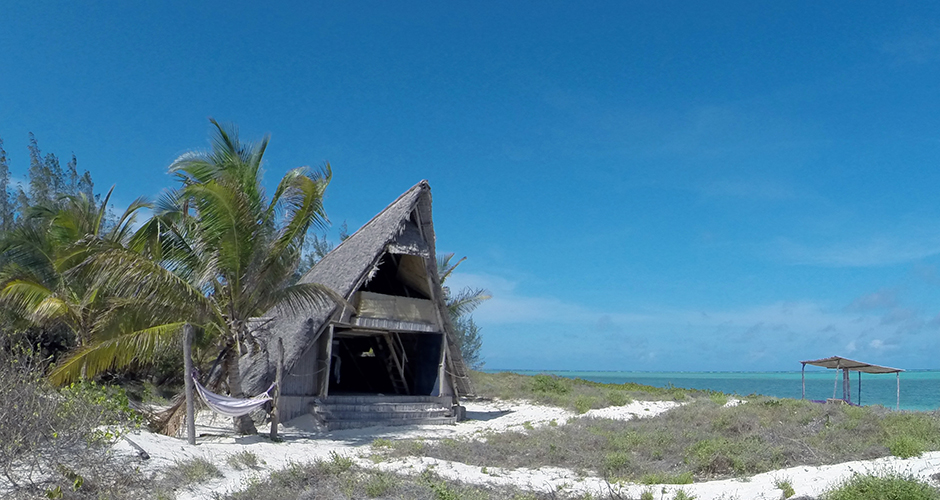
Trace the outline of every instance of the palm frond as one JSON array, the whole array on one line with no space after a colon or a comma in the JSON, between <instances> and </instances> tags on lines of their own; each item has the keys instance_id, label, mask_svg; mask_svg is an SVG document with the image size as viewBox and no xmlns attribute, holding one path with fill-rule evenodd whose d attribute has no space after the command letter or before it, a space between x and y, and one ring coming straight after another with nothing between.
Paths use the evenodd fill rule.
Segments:
<instances>
[{"instance_id":1,"label":"palm frond","mask_svg":"<svg viewBox=\"0 0 940 500\"><path fill-rule=\"evenodd\" d=\"M185 322L178 322L155 326L100 342L87 348L78 351L53 369L49 376L50 381L56 385L63 385L77 380L82 376L83 370L86 377L93 377L109 369L126 367L134 360L152 360L155 355L175 342Z\"/></svg>"},{"instance_id":2,"label":"palm frond","mask_svg":"<svg viewBox=\"0 0 940 500\"><path fill-rule=\"evenodd\" d=\"M14 279L5 284L0 292L0 299L6 304L21 312L25 316L31 315L33 310L46 299L54 295L55 292L40 283L23 279Z\"/></svg>"},{"instance_id":3,"label":"palm frond","mask_svg":"<svg viewBox=\"0 0 940 500\"><path fill-rule=\"evenodd\" d=\"M442 285L450 275L462 262L466 260L464 256L451 266L450 261L454 257L455 253L449 253L438 257L438 272Z\"/></svg>"},{"instance_id":4,"label":"palm frond","mask_svg":"<svg viewBox=\"0 0 940 500\"><path fill-rule=\"evenodd\" d=\"M468 315L481 304L492 297L486 289L475 289L468 287L454 296L448 298L447 302L447 306L452 318L455 319Z\"/></svg>"}]
</instances>

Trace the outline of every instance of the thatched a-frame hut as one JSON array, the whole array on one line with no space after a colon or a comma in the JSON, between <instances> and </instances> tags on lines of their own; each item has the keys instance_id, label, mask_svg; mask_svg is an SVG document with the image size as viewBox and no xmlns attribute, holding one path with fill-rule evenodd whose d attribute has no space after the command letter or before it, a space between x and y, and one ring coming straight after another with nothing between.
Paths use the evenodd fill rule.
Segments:
<instances>
[{"instance_id":1,"label":"thatched a-frame hut","mask_svg":"<svg viewBox=\"0 0 940 500\"><path fill-rule=\"evenodd\" d=\"M348 305L313 309L290 315L270 311L267 318L260 319L255 332L263 347L261 351L241 359L244 389L248 393L262 392L274 380L277 361L274 346L279 338L284 346L284 371L279 407L282 422L310 411L331 428L369 425L373 423L445 423L455 421L458 397L473 392L445 304L437 264L429 184L425 181L416 184L328 254L303 277L300 282L324 284L347 299Z\"/></svg>"}]
</instances>

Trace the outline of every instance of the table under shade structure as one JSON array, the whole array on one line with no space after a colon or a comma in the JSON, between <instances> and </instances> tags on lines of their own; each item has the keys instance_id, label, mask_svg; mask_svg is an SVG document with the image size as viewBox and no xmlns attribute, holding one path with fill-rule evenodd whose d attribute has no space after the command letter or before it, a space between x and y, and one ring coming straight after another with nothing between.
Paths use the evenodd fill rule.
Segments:
<instances>
[{"instance_id":1,"label":"table under shade structure","mask_svg":"<svg viewBox=\"0 0 940 500\"><path fill-rule=\"evenodd\" d=\"M822 367L837 370L837 376L834 383L833 400L835 400L838 383L838 370L842 370L843 388L843 394L842 401L851 405L850 371L858 371L858 395L856 405L861 403L861 373L882 374L896 373L897 387L897 407L899 411L900 393L900 381L899 376L902 369L881 366L849 359L837 356L814 360L801 361L802 367L802 398L805 399L806 386L805 381L805 366L809 365Z\"/></svg>"}]
</instances>

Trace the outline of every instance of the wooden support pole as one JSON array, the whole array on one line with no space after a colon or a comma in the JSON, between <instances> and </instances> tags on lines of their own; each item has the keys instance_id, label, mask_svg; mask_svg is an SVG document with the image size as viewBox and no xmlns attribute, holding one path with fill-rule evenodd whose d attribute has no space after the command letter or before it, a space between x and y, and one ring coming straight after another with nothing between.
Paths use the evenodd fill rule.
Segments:
<instances>
[{"instance_id":1,"label":"wooden support pole","mask_svg":"<svg viewBox=\"0 0 940 500\"><path fill-rule=\"evenodd\" d=\"M899 410L900 392L900 385L899 378L900 372L896 372L897 388L897 397L896 410Z\"/></svg>"},{"instance_id":2,"label":"wooden support pole","mask_svg":"<svg viewBox=\"0 0 940 500\"><path fill-rule=\"evenodd\" d=\"M324 345L326 346L325 357L325 365L324 376L320 381L320 390L319 394L321 398L327 398L329 394L329 388L332 369L332 346L334 335L334 326L331 322L328 329L328 334Z\"/></svg>"},{"instance_id":3,"label":"wooden support pole","mask_svg":"<svg viewBox=\"0 0 940 500\"><path fill-rule=\"evenodd\" d=\"M802 363L801 375L802 391L801 395L801 399L805 399L805 363Z\"/></svg>"},{"instance_id":4,"label":"wooden support pole","mask_svg":"<svg viewBox=\"0 0 940 500\"><path fill-rule=\"evenodd\" d=\"M858 391L857 404L861 405L861 396L860 398L861 392L861 387L862 373L860 370L858 373Z\"/></svg>"},{"instance_id":5,"label":"wooden support pole","mask_svg":"<svg viewBox=\"0 0 940 500\"><path fill-rule=\"evenodd\" d=\"M833 392L832 399L836 398L837 389L839 377L839 370L837 369L834 371L836 372L834 382Z\"/></svg>"},{"instance_id":6,"label":"wooden support pole","mask_svg":"<svg viewBox=\"0 0 940 500\"><path fill-rule=\"evenodd\" d=\"M843 367L843 400L848 403L851 403L850 378L849 369Z\"/></svg>"},{"instance_id":7,"label":"wooden support pole","mask_svg":"<svg viewBox=\"0 0 940 500\"><path fill-rule=\"evenodd\" d=\"M280 418L280 401L283 373L284 355L284 351L282 339L278 337L277 342L277 349L278 353L275 382L276 386L274 392L272 417L271 421L270 438L273 440L277 440L278 427Z\"/></svg>"},{"instance_id":8,"label":"wooden support pole","mask_svg":"<svg viewBox=\"0 0 940 500\"><path fill-rule=\"evenodd\" d=\"M192 344L194 332L194 327L188 323L183 326L183 345L185 393L186 403L186 420L188 440L189 444L195 445L194 398L194 389L192 355Z\"/></svg>"}]
</instances>

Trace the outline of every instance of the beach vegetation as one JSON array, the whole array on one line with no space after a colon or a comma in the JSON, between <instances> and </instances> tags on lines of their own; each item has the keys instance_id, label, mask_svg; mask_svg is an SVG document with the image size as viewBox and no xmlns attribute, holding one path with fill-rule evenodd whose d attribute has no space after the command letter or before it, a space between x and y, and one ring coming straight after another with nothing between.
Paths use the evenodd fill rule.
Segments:
<instances>
[{"instance_id":1,"label":"beach vegetation","mask_svg":"<svg viewBox=\"0 0 940 500\"><path fill-rule=\"evenodd\" d=\"M605 394L606 402L611 406L624 406L629 404L632 402L632 398L623 391L621 390L610 390Z\"/></svg>"},{"instance_id":2,"label":"beach vegetation","mask_svg":"<svg viewBox=\"0 0 940 500\"><path fill-rule=\"evenodd\" d=\"M586 395L580 394L575 397L574 402L574 408L578 414L583 414L587 412L597 403L594 397Z\"/></svg>"},{"instance_id":3,"label":"beach vegetation","mask_svg":"<svg viewBox=\"0 0 940 500\"><path fill-rule=\"evenodd\" d=\"M154 205L154 216L138 229L127 247L109 248L96 254L86 266L89 274L97 277L97 285L119 299L121 317L152 314L142 329L124 328L120 334L102 339L77 352L50 374L54 381L67 382L87 373L89 377L107 369L126 366L135 360L146 361L156 348L177 340L185 323L196 325L200 341L216 350L232 397L243 397L238 357L257 348L257 341L250 332L249 321L276 306L285 311L294 311L344 300L321 284L288 284L298 264L308 230L326 227L327 219L323 207L323 195L332 175L328 165L318 171L300 167L287 172L270 198L265 193L261 182L263 157L269 138L255 144L240 141L235 130L211 121L215 129L211 150L185 153L169 166L183 187L168 192ZM243 434L256 432L249 416L235 418L235 432Z\"/></svg>"},{"instance_id":4,"label":"beach vegetation","mask_svg":"<svg viewBox=\"0 0 940 500\"><path fill-rule=\"evenodd\" d=\"M139 418L131 409L122 390L88 382L59 389L52 387L45 378L46 361L32 350L13 346L0 350L0 434L0 498L36 497L44 492L70 497L102 495L117 498L132 498L147 478L136 469L136 460L116 456L111 450L112 445L125 437L126 431L139 425Z\"/></svg>"},{"instance_id":5,"label":"beach vegetation","mask_svg":"<svg viewBox=\"0 0 940 500\"><path fill-rule=\"evenodd\" d=\"M391 474L383 472L377 472L368 476L363 482L363 489L367 497L371 498L375 498L384 496L392 490L398 481L397 477Z\"/></svg>"},{"instance_id":6,"label":"beach vegetation","mask_svg":"<svg viewBox=\"0 0 940 500\"><path fill-rule=\"evenodd\" d=\"M795 495L795 491L793 487L791 482L787 479L781 478L777 478L774 482L775 487L781 490L782 498L785 500Z\"/></svg>"},{"instance_id":7,"label":"beach vegetation","mask_svg":"<svg viewBox=\"0 0 940 500\"><path fill-rule=\"evenodd\" d=\"M854 475L827 491L820 497L823 500L940 500L940 490L915 477L901 473L893 472L881 472L883 473L861 474Z\"/></svg>"},{"instance_id":8,"label":"beach vegetation","mask_svg":"<svg viewBox=\"0 0 940 500\"><path fill-rule=\"evenodd\" d=\"M229 466L237 470L241 470L246 468L251 469L255 469L265 462L258 458L257 454L249 450L244 450L228 456L226 462Z\"/></svg>"},{"instance_id":9,"label":"beach vegetation","mask_svg":"<svg viewBox=\"0 0 940 500\"><path fill-rule=\"evenodd\" d=\"M909 458L921 456L927 449L925 443L915 437L907 435L902 435L890 439L887 446L891 454L900 458Z\"/></svg>"},{"instance_id":10,"label":"beach vegetation","mask_svg":"<svg viewBox=\"0 0 940 500\"><path fill-rule=\"evenodd\" d=\"M393 446L393 442L391 440L382 438L375 438L371 444L373 449L389 449Z\"/></svg>"},{"instance_id":11,"label":"beach vegetation","mask_svg":"<svg viewBox=\"0 0 940 500\"><path fill-rule=\"evenodd\" d=\"M714 403L719 406L723 406L728 403L728 395L720 392L714 391L708 391L708 396L710 400Z\"/></svg>"},{"instance_id":12,"label":"beach vegetation","mask_svg":"<svg viewBox=\"0 0 940 500\"><path fill-rule=\"evenodd\" d=\"M540 427L526 432L511 432L450 441L446 447L432 441L422 442L420 448L406 440L397 442L391 453L396 456L411 454L476 465L508 468L553 466L594 472L599 475L638 482L644 478L686 474L698 480L728 477L738 477L801 465L813 466L840 463L848 457L861 460L891 455L906 456L922 450L940 450L940 415L933 413L895 413L880 407L851 407L844 405L822 405L806 401L756 397L744 404L726 407L717 405L708 397L698 397L685 404L652 418L621 420L593 418L573 418L565 425Z\"/></svg>"},{"instance_id":13,"label":"beach vegetation","mask_svg":"<svg viewBox=\"0 0 940 500\"><path fill-rule=\"evenodd\" d=\"M168 484L176 486L190 486L200 484L212 479L224 477L222 473L215 464L208 459L203 457L194 457L186 460L177 460L175 463L164 470L164 480Z\"/></svg>"},{"instance_id":14,"label":"beach vegetation","mask_svg":"<svg viewBox=\"0 0 940 500\"><path fill-rule=\"evenodd\" d=\"M452 291L446 284L448 278L459 265L466 260L466 256L452 263L455 254L449 253L438 257L437 267L443 290L444 300L447 306L451 322L454 328L457 343L466 366L475 370L481 369L485 363L481 355L482 339L479 326L473 321L472 312L480 305L491 297L488 291L482 288L466 287L456 292Z\"/></svg>"},{"instance_id":15,"label":"beach vegetation","mask_svg":"<svg viewBox=\"0 0 940 500\"><path fill-rule=\"evenodd\" d=\"M633 383L615 384L601 383L579 379L572 379L546 374L530 376L507 372L489 373L471 370L470 375L478 396L486 398L528 400L536 403L566 408L581 413L594 409L628 404L635 400L670 400L683 401L687 398L704 396L706 392L672 387L664 388Z\"/></svg>"},{"instance_id":16,"label":"beach vegetation","mask_svg":"<svg viewBox=\"0 0 940 500\"><path fill-rule=\"evenodd\" d=\"M354 464L346 468L338 468L331 465L332 459L328 461L317 461L307 464L291 464L283 469L273 472L266 478L253 482L245 489L216 497L225 500L296 500L312 498L325 498L349 500L364 498L381 498L391 500L546 500L558 497L552 493L537 493L524 491L514 487L485 487L468 485L442 478L429 469L418 474L398 476L389 473L363 468Z\"/></svg>"}]
</instances>

